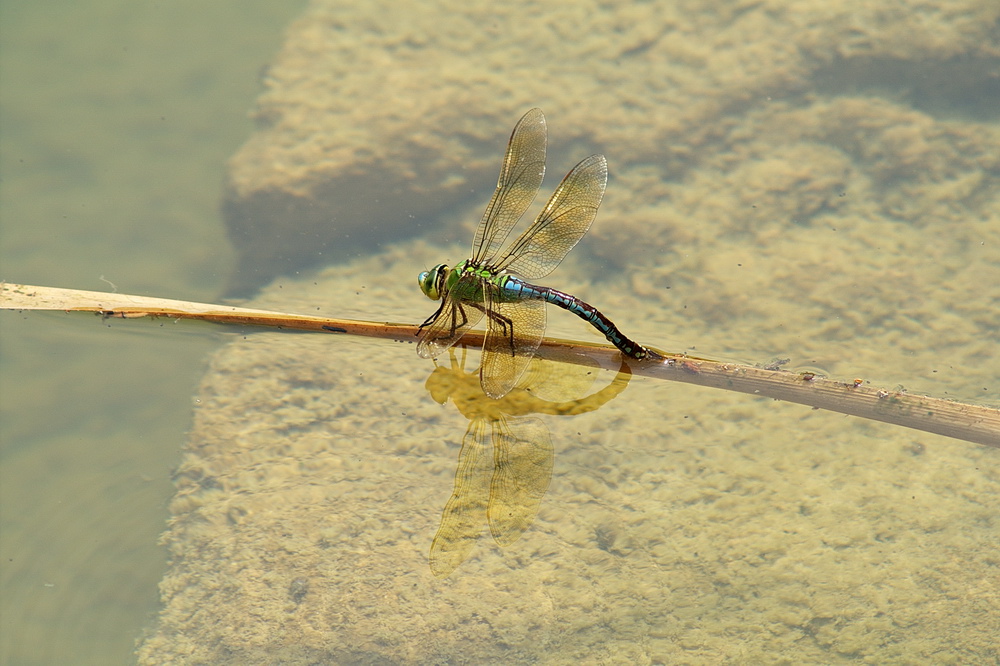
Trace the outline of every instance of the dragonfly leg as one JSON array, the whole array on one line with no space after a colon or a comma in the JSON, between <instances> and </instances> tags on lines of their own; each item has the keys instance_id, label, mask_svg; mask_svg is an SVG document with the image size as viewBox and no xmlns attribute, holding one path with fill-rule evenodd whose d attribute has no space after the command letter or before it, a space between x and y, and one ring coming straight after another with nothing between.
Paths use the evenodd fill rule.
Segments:
<instances>
[{"instance_id":1,"label":"dragonfly leg","mask_svg":"<svg viewBox=\"0 0 1000 666\"><path fill-rule=\"evenodd\" d=\"M512 356L516 356L516 348L515 344L513 323L511 319L489 308L477 303L468 303L485 313L491 320L499 324L503 332L503 335L509 343L509 348Z\"/></svg>"},{"instance_id":2,"label":"dragonfly leg","mask_svg":"<svg viewBox=\"0 0 1000 666\"><path fill-rule=\"evenodd\" d=\"M432 324L440 315L444 307L444 301L442 301L437 310L422 323L418 328L418 335L420 330Z\"/></svg>"},{"instance_id":3,"label":"dragonfly leg","mask_svg":"<svg viewBox=\"0 0 1000 666\"><path fill-rule=\"evenodd\" d=\"M468 321L464 308L459 305L453 309L452 315L452 319L449 337L455 333L455 331L465 326ZM457 322L456 312L461 318L461 322Z\"/></svg>"},{"instance_id":4,"label":"dragonfly leg","mask_svg":"<svg viewBox=\"0 0 1000 666\"><path fill-rule=\"evenodd\" d=\"M451 309L449 329L447 333L435 336L431 341L448 340L455 336L456 332L468 323L468 318L464 310L461 306L456 306ZM442 304L435 313L424 322L418 329L418 336L421 329L433 324L441 315L446 304L443 300Z\"/></svg>"}]
</instances>

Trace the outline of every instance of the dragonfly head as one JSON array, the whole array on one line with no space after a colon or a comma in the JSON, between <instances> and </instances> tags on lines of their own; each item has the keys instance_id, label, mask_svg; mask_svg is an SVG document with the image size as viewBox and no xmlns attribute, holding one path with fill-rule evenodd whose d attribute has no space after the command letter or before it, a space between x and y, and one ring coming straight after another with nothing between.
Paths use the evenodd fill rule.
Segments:
<instances>
[{"instance_id":1,"label":"dragonfly head","mask_svg":"<svg viewBox=\"0 0 1000 666\"><path fill-rule=\"evenodd\" d=\"M442 297L444 290L444 282L450 268L444 264L440 264L429 271L422 272L418 277L418 283L422 292L429 298L433 300L438 300Z\"/></svg>"}]
</instances>

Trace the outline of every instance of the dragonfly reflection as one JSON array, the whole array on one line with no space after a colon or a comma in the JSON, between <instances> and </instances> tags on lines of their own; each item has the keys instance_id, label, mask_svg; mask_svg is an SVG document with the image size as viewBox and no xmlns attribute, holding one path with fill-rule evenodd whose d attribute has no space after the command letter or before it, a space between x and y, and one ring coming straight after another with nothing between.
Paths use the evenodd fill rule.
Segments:
<instances>
[{"instance_id":1,"label":"dragonfly reflection","mask_svg":"<svg viewBox=\"0 0 1000 666\"><path fill-rule=\"evenodd\" d=\"M442 405L450 398L459 410L470 422L462 442L452 495L446 504L438 531L431 546L430 566L436 577L446 577L468 558L486 523L496 544L504 548L517 541L533 522L550 481L553 467L553 449L548 429L541 420L527 414L573 415L595 410L619 395L632 377L624 362L615 379L600 391L581 399L553 402L534 396L529 389L518 387L500 401L488 398L481 388L477 373L466 374L452 351L450 368L438 366L425 383L433 398Z\"/></svg>"}]
</instances>

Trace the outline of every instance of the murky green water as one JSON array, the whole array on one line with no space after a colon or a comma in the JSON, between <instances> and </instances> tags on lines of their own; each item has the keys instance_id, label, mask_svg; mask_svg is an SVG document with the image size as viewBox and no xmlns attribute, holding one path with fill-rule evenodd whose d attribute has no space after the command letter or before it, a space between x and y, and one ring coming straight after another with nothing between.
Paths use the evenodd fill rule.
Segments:
<instances>
[{"instance_id":1,"label":"murky green water","mask_svg":"<svg viewBox=\"0 0 1000 666\"><path fill-rule=\"evenodd\" d=\"M303 3L137 3L111 2L6 2L0 5L0 276L9 281L211 300L224 283L231 259L217 211L225 161L251 129L246 114L258 89L256 74L280 43L281 30ZM173 489L170 479L190 417L190 400L206 355L219 343L212 329L170 330L173 325L120 325L91 318L3 312L0 345L0 437L0 662L7 664L105 664L130 662L134 641L156 611L165 555L157 544Z\"/></svg>"}]
</instances>

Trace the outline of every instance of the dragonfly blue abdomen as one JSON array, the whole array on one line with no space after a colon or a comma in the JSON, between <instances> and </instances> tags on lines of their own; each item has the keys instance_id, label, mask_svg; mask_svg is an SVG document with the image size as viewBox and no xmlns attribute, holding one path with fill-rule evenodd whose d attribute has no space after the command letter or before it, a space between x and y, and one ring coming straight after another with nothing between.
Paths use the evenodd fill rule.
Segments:
<instances>
[{"instance_id":1,"label":"dragonfly blue abdomen","mask_svg":"<svg viewBox=\"0 0 1000 666\"><path fill-rule=\"evenodd\" d=\"M646 358L649 353L645 348L623 334L615 324L595 307L571 295L552 288L530 284L513 276L506 276L501 285L502 295L511 301L530 299L541 300L566 310L585 320L597 329L616 347L627 356L639 360Z\"/></svg>"}]
</instances>

